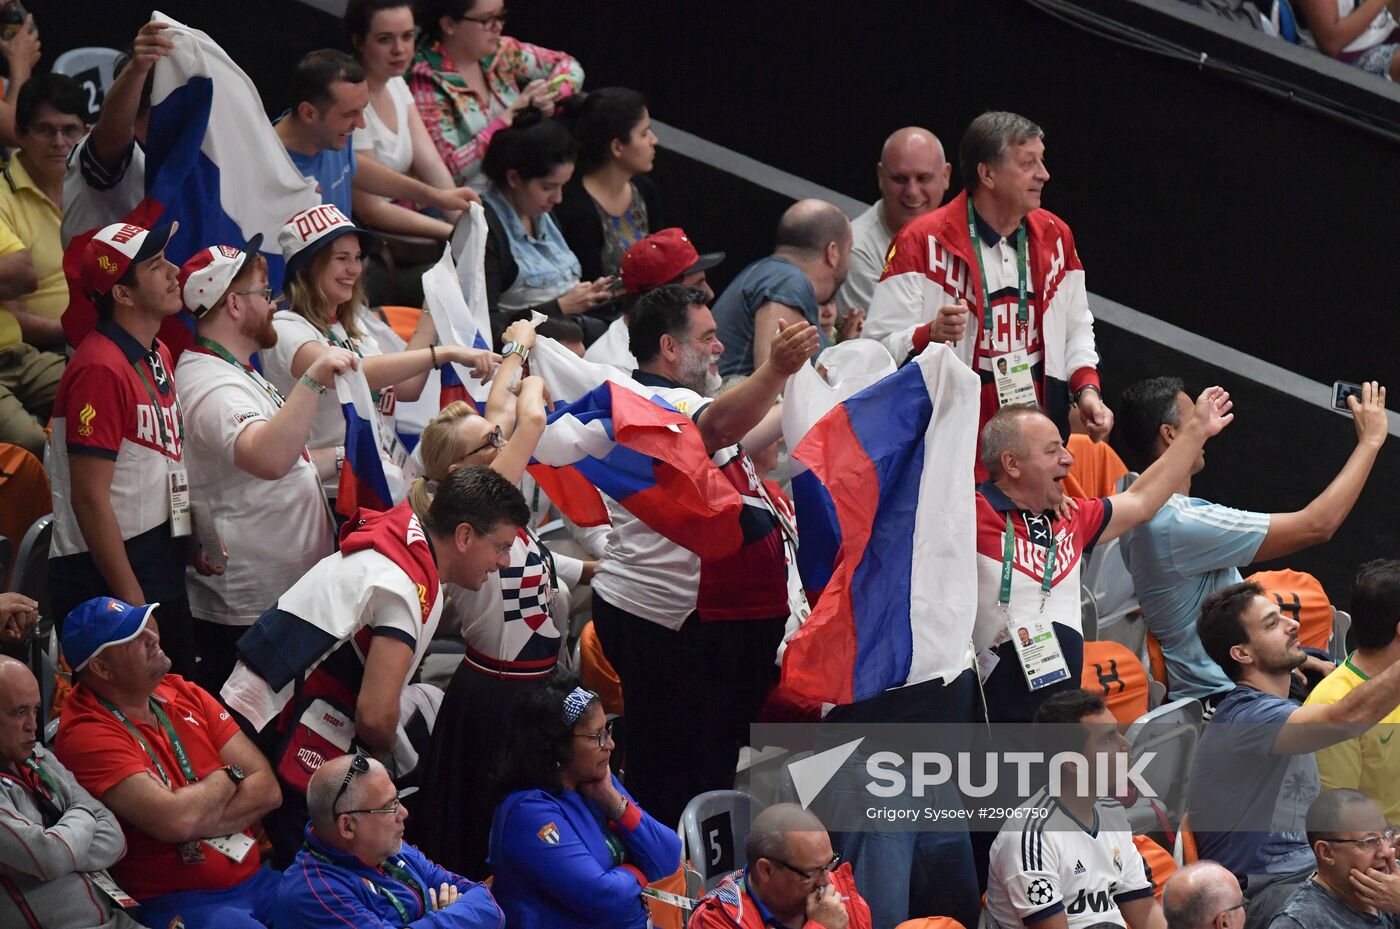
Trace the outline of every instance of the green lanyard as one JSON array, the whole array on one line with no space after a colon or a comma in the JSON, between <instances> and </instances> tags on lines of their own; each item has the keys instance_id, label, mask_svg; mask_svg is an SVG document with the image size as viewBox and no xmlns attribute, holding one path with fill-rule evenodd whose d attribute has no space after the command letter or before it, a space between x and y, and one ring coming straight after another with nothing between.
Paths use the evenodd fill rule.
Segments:
<instances>
[{"instance_id":1,"label":"green lanyard","mask_svg":"<svg viewBox=\"0 0 1400 929\"><path fill-rule=\"evenodd\" d=\"M1004 611L1008 610L1011 595L1012 575L1015 556L1015 539L1012 512L1007 510L1003 549L1003 560L999 598L999 602ZM1049 530L1050 536L1043 577L1041 583L1041 596L1040 611L1044 611L1047 600L1051 592L1057 553L1052 522Z\"/></svg>"},{"instance_id":2,"label":"green lanyard","mask_svg":"<svg viewBox=\"0 0 1400 929\"><path fill-rule=\"evenodd\" d=\"M273 402L276 407L280 409L285 401L279 390L269 382L262 378L252 369L241 362L224 347L213 340L199 335L195 342L202 348L240 369L263 390Z\"/></svg>"},{"instance_id":3,"label":"green lanyard","mask_svg":"<svg viewBox=\"0 0 1400 929\"><path fill-rule=\"evenodd\" d=\"M975 214L971 196L967 200L968 226L972 250L976 258L979 272L983 298L983 329L989 334L993 328L993 318L988 280L981 248L980 237L976 227ZM1028 259L1027 232L1023 221L1019 228L1017 252L1018 288L1018 298L1017 321L1023 327L1027 327L1029 319L1028 298Z\"/></svg>"},{"instance_id":4,"label":"green lanyard","mask_svg":"<svg viewBox=\"0 0 1400 929\"><path fill-rule=\"evenodd\" d=\"M407 870L385 859L380 866L383 871L406 885L417 895L423 915L427 915L429 899L420 882ZM385 897L394 908L402 925L406 925L414 921L407 909L391 890L365 878L366 884L374 891ZM337 865L329 857L305 844L304 849L318 860L333 867Z\"/></svg>"},{"instance_id":5,"label":"green lanyard","mask_svg":"<svg viewBox=\"0 0 1400 929\"><path fill-rule=\"evenodd\" d=\"M51 795L56 795L58 791L57 786L32 757L27 759L23 762L24 766L32 770L48 789Z\"/></svg>"},{"instance_id":6,"label":"green lanyard","mask_svg":"<svg viewBox=\"0 0 1400 929\"><path fill-rule=\"evenodd\" d=\"M181 741L175 732L168 718L155 700L150 697L149 704L153 714L168 736L178 764L187 784L198 781ZM171 781L163 765L152 749L134 725L122 711L104 699L98 698L102 705L120 722L127 727L155 765L159 774L166 786L173 786Z\"/></svg>"},{"instance_id":7,"label":"green lanyard","mask_svg":"<svg viewBox=\"0 0 1400 929\"><path fill-rule=\"evenodd\" d=\"M147 376L145 368L142 363L144 358L133 363L147 391L149 397L155 409L154 414L163 449L169 449L170 445L164 423L163 407L158 398L156 390ZM178 435L182 445L185 437L182 417L179 410L178 398L172 400L172 408L178 428Z\"/></svg>"}]
</instances>

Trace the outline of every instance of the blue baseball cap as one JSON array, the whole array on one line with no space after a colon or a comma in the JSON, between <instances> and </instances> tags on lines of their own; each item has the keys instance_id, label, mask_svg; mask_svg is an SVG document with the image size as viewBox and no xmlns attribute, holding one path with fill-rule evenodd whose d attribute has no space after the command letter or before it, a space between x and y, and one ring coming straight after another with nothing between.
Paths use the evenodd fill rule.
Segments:
<instances>
[{"instance_id":1,"label":"blue baseball cap","mask_svg":"<svg viewBox=\"0 0 1400 929\"><path fill-rule=\"evenodd\" d=\"M140 607L135 607L111 597L97 597L84 602L68 614L64 624L61 640L63 654L75 672L86 666L90 660L108 646L126 643L141 634L151 613L159 604L153 603Z\"/></svg>"}]
</instances>

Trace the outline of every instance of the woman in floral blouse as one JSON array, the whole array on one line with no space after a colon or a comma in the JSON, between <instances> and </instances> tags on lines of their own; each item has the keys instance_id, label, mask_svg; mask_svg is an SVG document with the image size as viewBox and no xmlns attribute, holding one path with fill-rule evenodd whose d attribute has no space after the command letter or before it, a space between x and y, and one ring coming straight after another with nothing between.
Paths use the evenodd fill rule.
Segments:
<instances>
[{"instance_id":1,"label":"woman in floral blouse","mask_svg":"<svg viewBox=\"0 0 1400 929\"><path fill-rule=\"evenodd\" d=\"M551 114L555 100L577 93L583 82L583 70L570 55L520 42L503 34L506 12L502 0L426 0L420 5L425 44L419 51L409 74L409 85L425 126L457 183L482 189L489 184L480 170L481 161L494 133L511 124L518 111L532 104Z\"/></svg>"}]
</instances>

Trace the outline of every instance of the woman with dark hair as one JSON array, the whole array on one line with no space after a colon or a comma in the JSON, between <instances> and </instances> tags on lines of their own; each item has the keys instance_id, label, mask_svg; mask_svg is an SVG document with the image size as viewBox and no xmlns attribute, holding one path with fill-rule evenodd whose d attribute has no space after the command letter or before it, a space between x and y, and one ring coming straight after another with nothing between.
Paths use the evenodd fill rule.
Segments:
<instances>
[{"instance_id":1,"label":"woman with dark hair","mask_svg":"<svg viewBox=\"0 0 1400 929\"><path fill-rule=\"evenodd\" d=\"M644 95L631 89L608 87L563 101L560 108L580 146L574 180L565 188L563 199L554 215L563 235L580 262L585 279L617 274L623 253L634 243L660 227L657 189L646 175L652 170L657 142Z\"/></svg>"},{"instance_id":2,"label":"woman with dark hair","mask_svg":"<svg viewBox=\"0 0 1400 929\"><path fill-rule=\"evenodd\" d=\"M552 316L583 314L610 298L611 277L581 282L580 264L549 213L560 201L564 187L572 177L578 145L565 127L532 106L522 111L512 126L496 134L481 166L493 184L483 198L488 234L485 246L484 275L493 328L498 340L504 327L537 311Z\"/></svg>"},{"instance_id":3,"label":"woman with dark hair","mask_svg":"<svg viewBox=\"0 0 1400 929\"><path fill-rule=\"evenodd\" d=\"M508 925L516 929L640 929L651 925L641 888L674 873L680 864L680 841L674 829L662 825L637 807L608 767L613 746L610 729L597 694L557 678L520 701L513 721L509 752L501 769L497 791L503 796L495 814L490 837L490 862L494 873L493 894L505 912Z\"/></svg>"},{"instance_id":4,"label":"woman with dark hair","mask_svg":"<svg viewBox=\"0 0 1400 929\"><path fill-rule=\"evenodd\" d=\"M364 69L370 104L363 110L364 127L355 131L352 137L356 158L375 161L399 173L413 176L437 188L451 189L457 186L427 131L404 77L414 56L416 28L411 0L348 0L343 18L353 48ZM361 191L352 191L354 216L376 230L445 240L451 236L452 226L448 221L396 205L387 198Z\"/></svg>"},{"instance_id":5,"label":"woman with dark hair","mask_svg":"<svg viewBox=\"0 0 1400 929\"><path fill-rule=\"evenodd\" d=\"M524 108L535 105L551 113L556 100L568 97L582 88L584 71L570 55L521 42L503 34L506 15L504 0L420 0L417 4L424 42L411 68L409 83L416 104L428 132L456 182L482 188L481 161L495 134L511 125Z\"/></svg>"}]
</instances>

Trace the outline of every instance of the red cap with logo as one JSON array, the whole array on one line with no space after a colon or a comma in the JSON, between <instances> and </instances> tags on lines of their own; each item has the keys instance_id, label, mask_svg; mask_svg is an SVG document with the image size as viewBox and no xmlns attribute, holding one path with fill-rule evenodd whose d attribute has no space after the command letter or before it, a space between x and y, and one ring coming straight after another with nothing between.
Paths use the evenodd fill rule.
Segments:
<instances>
[{"instance_id":1,"label":"red cap with logo","mask_svg":"<svg viewBox=\"0 0 1400 929\"><path fill-rule=\"evenodd\" d=\"M133 264L152 258L163 251L178 228L177 221L151 230L127 223L117 223L106 226L94 234L84 248L81 266L82 283L85 290L92 295L107 295Z\"/></svg>"},{"instance_id":2,"label":"red cap with logo","mask_svg":"<svg viewBox=\"0 0 1400 929\"><path fill-rule=\"evenodd\" d=\"M365 229L358 227L333 204L322 204L302 211L292 216L279 232L278 239L286 264L286 278L290 279L317 252L342 235L353 233L361 237L361 247L367 249L377 238Z\"/></svg>"},{"instance_id":3,"label":"red cap with logo","mask_svg":"<svg viewBox=\"0 0 1400 929\"><path fill-rule=\"evenodd\" d=\"M723 262L725 252L699 254L684 231L678 227L669 227L642 238L629 247L620 262L619 273L627 294L638 294L669 283L686 274L708 270Z\"/></svg>"}]
</instances>

